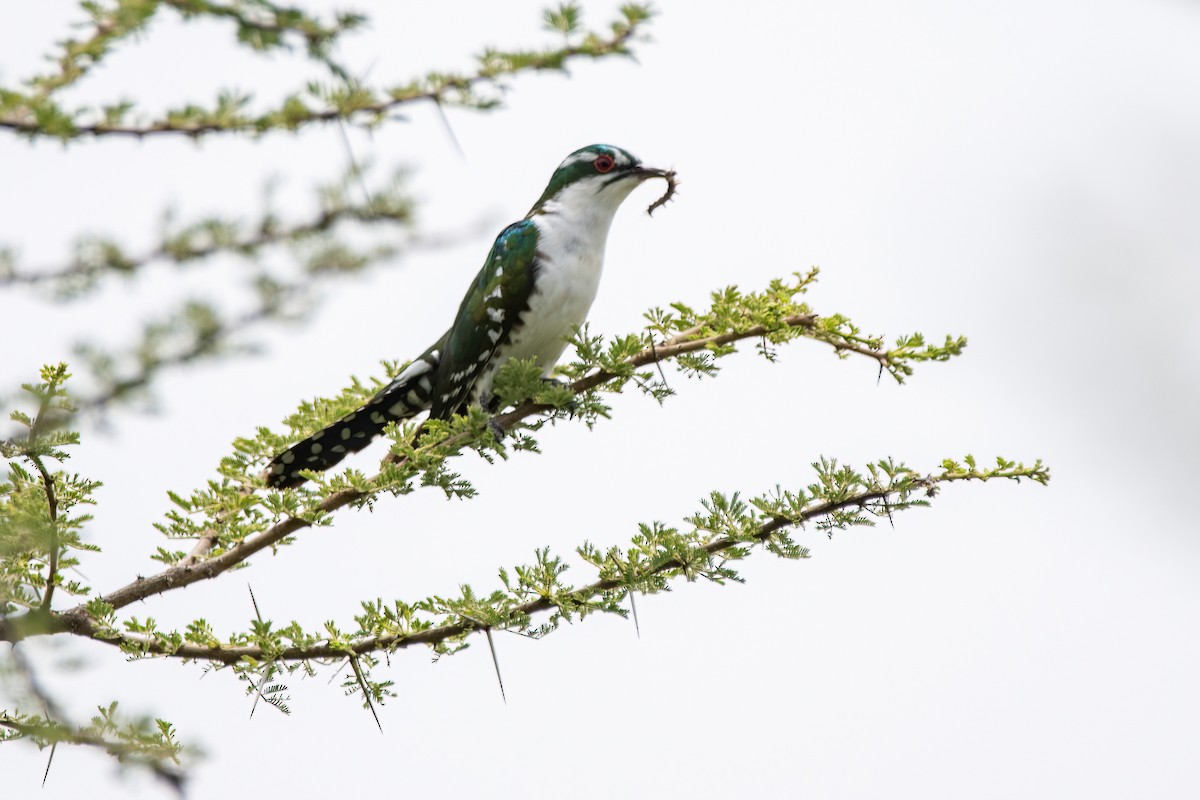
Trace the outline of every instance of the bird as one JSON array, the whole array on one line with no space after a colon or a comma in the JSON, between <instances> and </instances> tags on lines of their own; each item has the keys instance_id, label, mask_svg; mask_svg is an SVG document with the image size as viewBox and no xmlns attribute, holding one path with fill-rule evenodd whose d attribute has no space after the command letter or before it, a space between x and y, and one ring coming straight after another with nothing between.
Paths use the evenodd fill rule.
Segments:
<instances>
[{"instance_id":1,"label":"bird","mask_svg":"<svg viewBox=\"0 0 1200 800\"><path fill-rule=\"evenodd\" d=\"M669 192L650 211L666 200L674 190L674 171L647 166L626 150L607 144L595 144L573 151L554 171L545 190L525 217L501 230L465 295L450 328L365 404L274 457L264 473L267 487L292 488L305 482L302 470L325 471L366 446L390 424L429 411L429 419L448 419L475 403L488 409L492 401L491 388L497 372L510 358L535 359L544 379L549 377L575 327L582 325L596 296L601 275L608 232L618 208L635 188L651 178L664 178Z\"/></svg>"}]
</instances>

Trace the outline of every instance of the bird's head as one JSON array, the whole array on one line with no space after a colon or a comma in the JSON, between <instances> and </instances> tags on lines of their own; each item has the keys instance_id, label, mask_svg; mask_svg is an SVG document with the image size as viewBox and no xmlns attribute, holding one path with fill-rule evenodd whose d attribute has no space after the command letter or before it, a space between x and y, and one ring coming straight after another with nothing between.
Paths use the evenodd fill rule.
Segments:
<instances>
[{"instance_id":1,"label":"bird's head","mask_svg":"<svg viewBox=\"0 0 1200 800\"><path fill-rule=\"evenodd\" d=\"M602 144L594 144L571 153L554 172L543 194L530 212L530 216L542 213L613 213L630 192L645 180L656 177L667 178L668 171L645 166L632 154L618 147Z\"/></svg>"}]
</instances>

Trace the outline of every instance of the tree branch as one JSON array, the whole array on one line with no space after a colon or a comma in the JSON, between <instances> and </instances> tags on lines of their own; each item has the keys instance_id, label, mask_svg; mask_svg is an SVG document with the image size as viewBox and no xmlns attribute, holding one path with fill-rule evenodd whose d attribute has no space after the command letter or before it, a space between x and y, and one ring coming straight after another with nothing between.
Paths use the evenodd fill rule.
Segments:
<instances>
[{"instance_id":1,"label":"tree branch","mask_svg":"<svg viewBox=\"0 0 1200 800\"><path fill-rule=\"evenodd\" d=\"M48 547L48 565L45 591L40 605L41 609L46 611L50 610L58 573L59 546L57 532L58 510L53 478L46 468L41 458L36 456L30 456L41 478L47 500L50 522L50 533Z\"/></svg>"},{"instance_id":2,"label":"tree branch","mask_svg":"<svg viewBox=\"0 0 1200 800\"><path fill-rule=\"evenodd\" d=\"M139 741L132 737L122 741L107 738L94 729L83 729L70 725L62 708L40 683L32 666L14 642L9 653L16 670L23 678L29 695L44 709L44 716L13 715L0 709L0 726L32 739L42 745L49 744L53 747L63 743L100 749L122 761L132 758L177 790L182 789L183 775L165 766L164 761L177 758L178 748L172 747L169 739L163 744Z\"/></svg>"},{"instance_id":3,"label":"tree branch","mask_svg":"<svg viewBox=\"0 0 1200 800\"><path fill-rule=\"evenodd\" d=\"M183 774L166 766L164 761L175 756L164 748L161 754L139 743L116 741L85 730L68 728L65 724L51 720L47 722L27 722L0 710L0 726L38 742L62 743L98 749L122 762L132 760L143 766L181 795L186 780Z\"/></svg>"},{"instance_id":4,"label":"tree branch","mask_svg":"<svg viewBox=\"0 0 1200 800\"><path fill-rule=\"evenodd\" d=\"M28 453L26 457L33 463L41 479L47 502L48 514L50 523L48 549L48 565L45 590L39 607L45 612L50 609L57 578L59 553L58 530L58 505L53 478L47 470L41 457L34 453ZM55 395L48 391L43 397L30 428L29 440L31 444L37 440L43 426L47 424L46 417L50 411Z\"/></svg>"},{"instance_id":5,"label":"tree branch","mask_svg":"<svg viewBox=\"0 0 1200 800\"><path fill-rule=\"evenodd\" d=\"M411 219L411 210L405 205L375 203L370 206L340 205L324 209L312 219L289 226L279 226L269 214L256 226L253 233L239 233L234 225L211 220L188 227L176 235L167 237L153 249L138 255L124 255L111 243L99 241L93 243L100 252L96 258L78 258L70 265L54 269L19 271L12 269L0 272L0 285L39 285L76 282L90 284L99 276L110 272L128 275L157 261L169 260L180 264L205 259L223 252L244 255L252 255L270 246L295 242L328 231L341 222L350 220L368 224L385 222L408 223ZM203 238L207 234L207 241L196 242L196 238Z\"/></svg>"},{"instance_id":6,"label":"tree branch","mask_svg":"<svg viewBox=\"0 0 1200 800\"><path fill-rule=\"evenodd\" d=\"M829 516L828 528L862 524L843 510L867 507L898 494L901 508L922 503L906 499L916 488L931 491L938 482L996 477L1048 479L1039 462L1032 470L1001 460L1001 470L980 473L968 456L969 471L947 461L943 474L922 478L909 470L881 465L890 482L880 483L872 466L869 481L850 471L821 468L824 489L814 486L809 500L756 501L762 524L755 533L725 524L734 504L715 500L713 522L695 521L697 532L710 531L715 538L661 540L626 565L615 556L583 556L601 569L601 581L574 590L525 570L516 599L538 595L528 602L509 604L495 598L482 604L464 594L464 601L437 601L448 621L433 628L400 631L366 627L357 639L344 639L331 628L328 638L275 643L268 654L264 644L207 644L201 631L183 640L180 635L162 636L132 619L125 633L112 626L115 611L150 597L219 575L348 505L369 501L397 481L431 470L466 447L479 447L487 430L503 434L530 417L560 410L559 406L527 400L476 429L476 422L429 437L426 444L408 446L385 460L384 468L373 478L337 479L326 496L310 495L299 508L292 490L270 494L268 502L282 518L223 541L223 526L234 525L229 511L217 510L206 528L196 530L196 546L171 567L60 614L36 610L19 617L0 620L0 640L18 641L28 636L66 631L123 647L136 654L161 654L233 664L257 654L290 661L365 655L377 649L427 644L440 648L480 627L505 627L530 614L555 608L562 615L590 598L617 588L654 587L654 577L674 570L722 581L736 575L720 564L746 555L739 545L764 541L776 554L795 557L803 552L780 529L818 517ZM806 288L816 273L810 273L793 286L776 280L765 294L743 294L732 288L714 293L713 307L702 315L678 305L679 315L653 310L650 330L664 333L692 325L661 342L645 346L646 338L636 335L615 339L606 356L598 339L579 334L577 371L590 369L566 387L573 396L634 378L637 368L671 359L681 360L683 368L710 375L714 367L692 355L710 351L716 357L733 352L732 342L759 338L777 343L803 336L831 345L880 342L862 335L842 317L821 318L789 299ZM896 350L860 349L891 371L909 369L906 362L956 354L966 342L951 342L944 348L915 349L916 336L901 340ZM259 484L246 482L216 508L251 508L239 498L250 498ZM274 448L269 431L262 443L246 446ZM731 550L718 565L707 559ZM541 557L538 569L558 567ZM208 558L207 553L220 543L222 551ZM217 497L201 498L193 502L208 504ZM388 462L409 470L401 475ZM611 561L619 576L603 565ZM468 619L464 608L479 612Z\"/></svg>"},{"instance_id":7,"label":"tree branch","mask_svg":"<svg viewBox=\"0 0 1200 800\"><path fill-rule=\"evenodd\" d=\"M50 136L66 140L87 136L126 136L139 138L164 134L175 134L193 137L217 133L260 133L280 129L292 131L312 124L331 121L382 120L401 105L427 100L439 104L463 104L486 108L496 104L474 96L473 91L482 84L496 85L501 77L529 71L563 70L567 61L581 57L596 58L629 54L629 46L650 16L645 9L630 7L621 9L626 21L613 23L613 33L605 38L592 33L573 44L540 52L518 51L489 51L480 56L480 64L474 73L465 75L435 73L406 85L377 92L360 86L324 56L312 56L335 72L348 85L339 91L324 93L325 108L311 109L296 93L286 99L280 108L254 116L241 112L249 98L238 95L223 96L212 111L191 106L167 112L164 118L140 125L122 121L130 109L126 104L104 108L104 120L80 124L76 119L90 109L65 110L52 103L47 93L26 97L11 91L0 95L0 127L31 137ZM217 4L195 0L169 0L173 6L204 6L204 13L227 16Z\"/></svg>"},{"instance_id":8,"label":"tree branch","mask_svg":"<svg viewBox=\"0 0 1200 800\"><path fill-rule=\"evenodd\" d=\"M348 656L352 658L377 651L402 649L417 645L435 646L497 625L461 615L453 622L414 632L362 637L349 644L332 642L304 647L290 647L268 652L258 645L235 646L169 645L154 637L100 630L89 617L73 614L63 615L62 621L72 633L91 637L115 646L130 645L145 653L185 659L203 660L232 665L244 659L259 661L268 658L279 661L339 660ZM781 530L851 509L867 509L918 489L932 495L939 484L970 480L986 480L990 477L1029 477L1041 481L1047 474L1040 464L1030 469L1006 475L990 475L974 470L948 470L906 483L858 493L840 500L821 503L794 515L773 517L749 536L721 537L700 548L704 555L710 556L755 542L765 543ZM616 589L634 587L655 576L687 571L691 559L676 557L651 564L638 574L599 580L574 590L556 599L546 596L513 606L508 612L509 619L515 620L563 607L582 605L594 597Z\"/></svg>"},{"instance_id":9,"label":"tree branch","mask_svg":"<svg viewBox=\"0 0 1200 800\"><path fill-rule=\"evenodd\" d=\"M211 533L210 543L216 541L215 533L207 530L186 560L152 576L141 578L100 598L116 610L158 594L210 579L243 562L251 556L312 525L312 521L293 516L284 519L265 530L234 543L223 553L205 561L199 551ZM713 346L765 335L769 330L766 326L756 325L739 332L729 332L698 338L687 338L696 332L691 329L653 348L647 348L629 360L632 365L641 366ZM86 606L78 606L57 616L56 628L90 636L97 630ZM507 430L526 418L552 410L550 406L527 402L509 412L495 416L493 421L500 430ZM315 510L321 513L329 513L366 498L368 493L352 490L340 490L326 497ZM578 394L597 387L619 376L603 370L598 370L568 385L572 392ZM785 327L806 328L814 324L817 315L805 314L788 317L781 321ZM454 450L467 445L471 436L460 434L438 444L438 448ZM0 639L13 641L12 637L21 635L18 626L0 621Z\"/></svg>"},{"instance_id":10,"label":"tree branch","mask_svg":"<svg viewBox=\"0 0 1200 800\"><path fill-rule=\"evenodd\" d=\"M343 489L331 493L312 509L308 518L288 516L262 531L235 542L219 555L205 559L204 554L220 538L216 530L204 531L190 554L178 564L152 576L141 578L101 597L101 601L116 610L159 594L213 578L245 561L253 555L312 525L312 519L368 498L371 493L352 489ZM699 337L702 328L690 328L663 342L644 349L626 361L635 368L692 353L790 329L812 330L819 322L815 313L789 315L779 320L777 328L761 324ZM0 640L16 641L24 636L59 630L86 636L101 636L101 628L84 604L54 616L51 625L23 626L19 618L8 621L0 620ZM490 426L505 432L526 418L554 410L551 406L526 401L516 408L492 418ZM568 385L573 394L583 393L620 377L613 372L598 369ZM440 452L453 453L468 445L473 438L469 433L460 433L436 444ZM115 634L109 629L103 636Z\"/></svg>"}]
</instances>

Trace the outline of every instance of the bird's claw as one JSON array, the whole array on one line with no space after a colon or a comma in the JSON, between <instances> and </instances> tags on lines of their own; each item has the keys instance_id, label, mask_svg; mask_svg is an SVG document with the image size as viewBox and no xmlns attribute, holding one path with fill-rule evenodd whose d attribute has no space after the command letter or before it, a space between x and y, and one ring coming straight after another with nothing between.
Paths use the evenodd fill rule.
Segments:
<instances>
[{"instance_id":1,"label":"bird's claw","mask_svg":"<svg viewBox=\"0 0 1200 800\"><path fill-rule=\"evenodd\" d=\"M544 377L540 380L548 386L558 388L568 388L571 384L560 379L552 377ZM574 419L579 409L579 403L574 395L564 408L568 413L570 419Z\"/></svg>"}]
</instances>

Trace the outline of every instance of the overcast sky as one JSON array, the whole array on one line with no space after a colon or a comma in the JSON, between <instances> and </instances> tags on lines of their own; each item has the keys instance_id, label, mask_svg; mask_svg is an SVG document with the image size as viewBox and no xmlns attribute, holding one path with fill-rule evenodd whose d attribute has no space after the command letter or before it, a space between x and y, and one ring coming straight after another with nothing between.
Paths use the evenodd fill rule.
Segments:
<instances>
[{"instance_id":1,"label":"overcast sky","mask_svg":"<svg viewBox=\"0 0 1200 800\"><path fill-rule=\"evenodd\" d=\"M771 366L748 352L730 360L721 380L685 383L663 408L631 394L595 432L563 425L542 435L543 452L489 468L469 456L462 465L481 497L454 503L428 491L353 512L245 571L129 610L176 626L202 614L223 634L247 625L249 581L265 616L317 626L327 618L349 623L361 600L492 589L496 567L529 561L535 547L626 543L640 521L680 522L712 489L749 494L807 484L821 454L856 463L891 455L925 471L966 452L1049 463L1051 485L949 486L931 508L898 515L895 526L799 537L814 557L789 563L758 553L742 569L746 585L684 585L639 601L642 637L619 618L591 619L539 641L497 637L509 702L502 704L484 643L434 665L424 651L398 653L381 672L400 693L381 710L383 729L323 676L292 682L291 718L251 706L233 675L157 660L126 665L112 648L78 642L29 643L48 683L82 719L101 700L166 717L208 756L193 772L193 797L352 795L364 790L451 797L788 796L856 798L1181 797L1197 791L1200 564L1193 457L1200 442L1200 322L1200 5L1182 0L1048 0L985 4L943 0L709 4L660 0L651 43L638 46L638 60L574 65L571 76L521 77L498 113L448 112L465 159L428 108L374 134L351 133L359 158L413 168L424 230L445 232L486 218L496 230L525 213L565 154L597 140L624 146L651 164L677 168L683 182L678 200L649 218L642 211L660 187L641 188L615 220L592 326L613 334L636 329L646 308L679 300L701 305L710 290L733 283L749 290L815 264L823 273L809 301L819 313L844 312L870 332L969 336L962 359L920 367L905 387L877 382L873 366L800 341ZM233 438L283 418L301 398L335 393L351 375L378 374L380 358L410 359L443 331L490 242L481 234L445 250L414 255L353 285L333 285L309 325L255 335L263 356L170 374L159 386L159 414L116 413L108 431L88 430L70 468L104 481L83 573L103 592L151 571L167 489L186 491L208 479ZM303 214L314 183L341 173L347 158L336 128L259 140L28 143L0 134L0 244L18 246L29 265L61 263L78 233L109 232L134 246L151 242L164 204L188 215L254 213L264 180L278 176L283 210ZM373 29L342 44L342 56L378 84L398 83L425 69L463 67L481 46L550 43L539 27L540 2L442 2L373 10ZM166 11L147 36L97 71L79 96L144 98L151 109L235 84L265 97L296 86L295 62L259 60L236 49L223 25L180 26ZM118 284L91 302L56 309L20 291L0 294L0 390L32 378L39 364L66 358L79 336L115 343L173 283L159 272L135 297ZM60 748L45 791L37 791L46 756L13 744L0 749L0 770L11 796L120 798L153 785L143 776L123 780L106 758ZM0 75L7 84L30 73L76 13L66 0L0 11ZM192 282L217 297L238 272L231 264ZM614 3L586 3L588 21L607 22Z\"/></svg>"}]
</instances>

